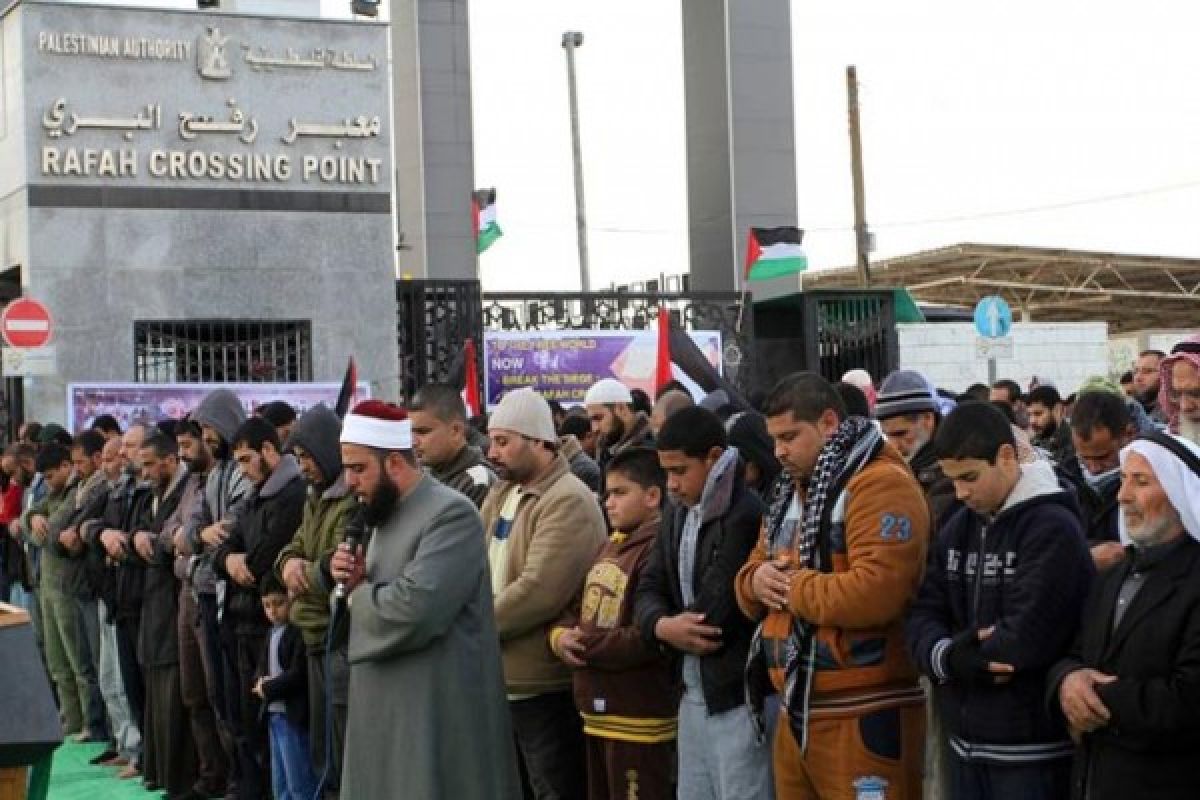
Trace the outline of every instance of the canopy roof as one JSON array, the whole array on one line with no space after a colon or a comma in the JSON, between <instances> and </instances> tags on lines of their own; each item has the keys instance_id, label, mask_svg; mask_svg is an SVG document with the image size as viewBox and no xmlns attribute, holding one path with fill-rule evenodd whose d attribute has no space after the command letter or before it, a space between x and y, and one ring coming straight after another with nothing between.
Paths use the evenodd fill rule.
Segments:
<instances>
[{"instance_id":1,"label":"canopy roof","mask_svg":"<svg viewBox=\"0 0 1200 800\"><path fill-rule=\"evenodd\" d=\"M1200 259L1129 255L1088 251L966 243L874 262L871 266L871 287L903 287L919 302L973 307L982 297L998 294L1027 319L1042 321L1108 321L1110 332L1160 328L1188 328L1200 326ZM856 267L808 272L802 276L803 289L854 287L861 285Z\"/></svg>"}]
</instances>

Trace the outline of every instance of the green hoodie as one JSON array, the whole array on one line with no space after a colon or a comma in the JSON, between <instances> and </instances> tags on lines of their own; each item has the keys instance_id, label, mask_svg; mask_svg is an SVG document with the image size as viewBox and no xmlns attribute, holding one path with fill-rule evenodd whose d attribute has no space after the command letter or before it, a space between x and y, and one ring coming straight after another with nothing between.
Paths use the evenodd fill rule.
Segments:
<instances>
[{"instance_id":1,"label":"green hoodie","mask_svg":"<svg viewBox=\"0 0 1200 800\"><path fill-rule=\"evenodd\" d=\"M314 458L326 478L335 478L332 484L320 489L310 485L301 523L289 544L284 547L276 561L276 570L281 578L286 561L298 557L308 562L306 573L310 590L292 600L290 622L300 629L309 652L323 652L330 618L329 594L332 589L325 581L319 562L341 542L346 522L358 502L344 483L338 440L340 433L340 421L335 414L322 404L315 407L301 417L289 438L288 445L301 447Z\"/></svg>"}]
</instances>

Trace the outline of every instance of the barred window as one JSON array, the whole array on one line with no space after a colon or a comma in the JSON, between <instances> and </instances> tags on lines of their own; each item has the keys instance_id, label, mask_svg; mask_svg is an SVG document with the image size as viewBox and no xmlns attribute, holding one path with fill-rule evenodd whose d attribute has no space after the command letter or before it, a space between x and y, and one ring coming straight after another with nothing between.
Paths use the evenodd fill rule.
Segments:
<instances>
[{"instance_id":1,"label":"barred window","mask_svg":"<svg viewBox=\"0 0 1200 800\"><path fill-rule=\"evenodd\" d=\"M135 381L151 383L180 383L293 382L310 381L312 373L311 322L307 320L158 320L134 322Z\"/></svg>"}]
</instances>

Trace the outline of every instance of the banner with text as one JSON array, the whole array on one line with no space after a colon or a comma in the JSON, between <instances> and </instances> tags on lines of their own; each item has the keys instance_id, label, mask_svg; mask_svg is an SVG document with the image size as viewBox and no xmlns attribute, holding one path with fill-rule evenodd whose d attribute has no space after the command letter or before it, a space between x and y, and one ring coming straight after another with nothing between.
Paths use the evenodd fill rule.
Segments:
<instances>
[{"instance_id":1,"label":"banner with text","mask_svg":"<svg viewBox=\"0 0 1200 800\"><path fill-rule=\"evenodd\" d=\"M216 388L228 388L239 397L248 415L261 405L280 399L295 407L298 415L319 403L324 403L331 409L336 405L341 383L326 383L295 383L211 384L193 383L159 384L119 383L69 384L67 394L67 417L74 432L86 430L98 415L109 414L115 417L123 430L135 422L150 425L165 419L179 419L194 410L203 397ZM358 383L356 395L358 400L369 399L370 385L364 381Z\"/></svg>"},{"instance_id":2,"label":"banner with text","mask_svg":"<svg viewBox=\"0 0 1200 800\"><path fill-rule=\"evenodd\" d=\"M580 404L592 383L604 378L615 378L631 388L641 388L653 397L657 348L656 331L559 330L553 331L496 332L487 330L484 336L487 407L492 409L509 390L531 386L549 400L556 400L565 406ZM721 335L719 331L690 331L689 335L717 370L721 370ZM691 382L676 368L675 377L687 384ZM691 385L693 395L702 396L704 392Z\"/></svg>"}]
</instances>

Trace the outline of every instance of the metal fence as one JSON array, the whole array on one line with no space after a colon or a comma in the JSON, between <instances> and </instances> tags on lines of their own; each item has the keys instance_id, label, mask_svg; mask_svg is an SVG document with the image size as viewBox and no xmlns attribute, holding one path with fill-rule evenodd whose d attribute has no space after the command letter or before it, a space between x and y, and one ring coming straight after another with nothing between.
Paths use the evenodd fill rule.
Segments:
<instances>
[{"instance_id":1,"label":"metal fence","mask_svg":"<svg viewBox=\"0 0 1200 800\"><path fill-rule=\"evenodd\" d=\"M415 281L403 280L396 283L396 290L398 307L397 324L400 387L402 400L410 400L420 386L430 382L444 382L450 379L450 373L456 359L460 358L465 341L469 338L479 340L482 329L482 303L479 283L474 281L429 280Z\"/></svg>"},{"instance_id":2,"label":"metal fence","mask_svg":"<svg viewBox=\"0 0 1200 800\"><path fill-rule=\"evenodd\" d=\"M134 347L135 381L148 383L191 382L299 382L312 380L311 322L304 320L155 320L134 322Z\"/></svg>"},{"instance_id":3,"label":"metal fence","mask_svg":"<svg viewBox=\"0 0 1200 800\"><path fill-rule=\"evenodd\" d=\"M740 388L750 390L753 379L752 359L748 358L753 340L753 315L739 306L739 295L733 292L637 293L614 290L583 293L548 292L544 293L512 292L481 293L477 281L398 281L397 286L401 391L407 399L425 382L449 380L466 338L474 338L482 358L482 337L484 330L643 330L654 326L661 305L669 309L674 324L687 330L717 330L722 332L724 375ZM478 374L483 378L483 364L478 363Z\"/></svg>"},{"instance_id":4,"label":"metal fence","mask_svg":"<svg viewBox=\"0 0 1200 800\"><path fill-rule=\"evenodd\" d=\"M892 290L835 291L815 290L756 304L755 311L757 337L754 352L758 367L758 379L765 388L789 373L800 370L815 371L834 383L849 369L864 368L877 379L881 379L897 367L899 358L895 319L895 299Z\"/></svg>"}]
</instances>

